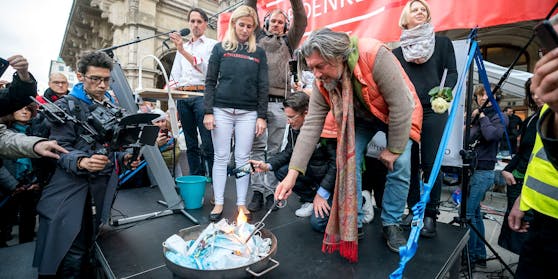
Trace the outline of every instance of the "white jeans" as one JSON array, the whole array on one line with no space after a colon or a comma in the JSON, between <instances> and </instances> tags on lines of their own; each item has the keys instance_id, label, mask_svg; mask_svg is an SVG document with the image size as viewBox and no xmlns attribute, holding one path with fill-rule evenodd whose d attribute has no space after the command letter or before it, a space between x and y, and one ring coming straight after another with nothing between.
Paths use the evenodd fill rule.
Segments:
<instances>
[{"instance_id":1,"label":"white jeans","mask_svg":"<svg viewBox=\"0 0 558 279\"><path fill-rule=\"evenodd\" d=\"M224 204L224 193L227 176L227 164L229 160L231 141L232 135L234 130L235 146L234 154L235 156L235 163L237 167L242 166L248 162L255 134L257 116L257 112L238 109L213 107L213 111L215 127L212 131L212 137L214 148L213 183L213 187L215 199L215 204ZM236 179L237 205L245 205L250 176L247 175Z\"/></svg>"}]
</instances>

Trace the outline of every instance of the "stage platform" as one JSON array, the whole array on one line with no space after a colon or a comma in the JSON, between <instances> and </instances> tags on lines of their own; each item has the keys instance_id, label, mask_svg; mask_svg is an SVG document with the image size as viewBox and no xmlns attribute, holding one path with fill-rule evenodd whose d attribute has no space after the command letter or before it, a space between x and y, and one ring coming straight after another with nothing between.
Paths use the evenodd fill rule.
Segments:
<instances>
[{"instance_id":1,"label":"stage platform","mask_svg":"<svg viewBox=\"0 0 558 279\"><path fill-rule=\"evenodd\" d=\"M323 234L312 231L309 224L309 218L299 218L294 215L294 211L300 207L296 195L292 195L286 207L272 213L265 221L266 227L274 233L278 240L278 252L273 258L281 264L262 277L267 278L385 278L398 267L399 255L388 250L382 235L378 214L372 223L365 225L365 238L359 242L359 263L351 264L337 254L325 254L320 251ZM105 270L109 278L174 278L173 274L165 267L161 244L164 240L181 229L196 225L183 215L178 213L134 223L117 226L106 226L98 239L98 257L105 262ZM433 239L420 239L418 252L406 268L403 278L443 278L452 268L451 277L456 277L460 254L468 239L468 230L443 223L438 223L438 236ZM112 218L116 219L159 211L166 208L156 202L162 198L158 188L137 188L119 191L112 212ZM236 219L235 192L234 182L230 180L227 184L224 217L230 219ZM208 216L212 207L209 202L209 183L203 208L187 211L205 227L208 223ZM253 222L260 220L266 212L261 211L253 216Z\"/></svg>"}]
</instances>

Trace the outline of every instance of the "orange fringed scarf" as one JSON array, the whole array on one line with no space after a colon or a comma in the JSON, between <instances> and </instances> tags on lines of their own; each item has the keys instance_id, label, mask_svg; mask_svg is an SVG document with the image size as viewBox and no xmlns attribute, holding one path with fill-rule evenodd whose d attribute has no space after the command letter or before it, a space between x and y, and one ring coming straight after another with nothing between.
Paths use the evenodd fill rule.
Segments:
<instances>
[{"instance_id":1,"label":"orange fringed scarf","mask_svg":"<svg viewBox=\"0 0 558 279\"><path fill-rule=\"evenodd\" d=\"M336 184L334 190L332 206L323 241L322 251L330 253L339 250L340 255L352 262L358 262L357 201L356 168L355 145L355 128L354 123L353 92L350 75L346 66L341 81L341 92L336 88L329 93L332 110L334 116L337 124L337 142L336 161L337 167Z\"/></svg>"}]
</instances>

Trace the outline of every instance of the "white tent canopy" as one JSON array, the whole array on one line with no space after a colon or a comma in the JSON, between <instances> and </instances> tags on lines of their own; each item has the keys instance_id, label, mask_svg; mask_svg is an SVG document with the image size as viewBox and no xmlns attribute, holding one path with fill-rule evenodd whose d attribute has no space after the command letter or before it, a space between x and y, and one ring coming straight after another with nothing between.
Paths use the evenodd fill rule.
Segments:
<instances>
[{"instance_id":1,"label":"white tent canopy","mask_svg":"<svg viewBox=\"0 0 558 279\"><path fill-rule=\"evenodd\" d=\"M524 98L525 94L525 90L524 87L525 83L533 74L528 72L517 70L512 70L507 78L504 82L502 86L503 95L506 96L521 98ZM501 78L507 70L507 68L498 65L487 61L484 61L485 68L487 72L488 78L491 83L497 84ZM474 80L475 84L479 83L476 64L475 65Z\"/></svg>"}]
</instances>

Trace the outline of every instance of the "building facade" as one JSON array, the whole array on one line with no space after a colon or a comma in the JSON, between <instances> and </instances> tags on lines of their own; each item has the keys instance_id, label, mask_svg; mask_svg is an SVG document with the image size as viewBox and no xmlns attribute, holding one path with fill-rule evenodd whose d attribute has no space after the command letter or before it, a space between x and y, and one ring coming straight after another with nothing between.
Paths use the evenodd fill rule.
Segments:
<instances>
[{"instance_id":1,"label":"building facade","mask_svg":"<svg viewBox=\"0 0 558 279\"><path fill-rule=\"evenodd\" d=\"M130 42L187 27L187 12L193 7L203 8L210 17L210 26L205 34L212 38L216 38L217 17L220 12L227 11L237 6L243 0L74 0L61 49L60 56L68 66L74 67L80 52L87 50L95 50L132 43L113 50L114 56L121 65L132 90L138 87L139 66L142 65L142 88L164 88L165 82L161 70L153 59L143 59L148 55L153 55L160 59L167 73L169 73L176 53L173 43L169 43L170 48L164 47L163 40L169 36L163 35L135 43ZM526 21L522 22L479 29L477 38L482 52L486 60L507 68L522 48L529 40L538 21ZM514 69L531 72L539 58L538 54L539 42L535 39L521 56ZM471 30L451 30L439 32L453 40L466 39ZM522 98L503 98L502 106L510 105L522 109Z\"/></svg>"},{"instance_id":2,"label":"building facade","mask_svg":"<svg viewBox=\"0 0 558 279\"><path fill-rule=\"evenodd\" d=\"M169 49L162 42L169 37L166 33L172 30L178 30L188 27L187 14L192 7L197 7L206 11L211 18L210 25L206 33L207 37L216 38L215 14L220 10L219 4L226 6L230 2L215 0L74 0L72 6L60 52L60 56L68 66L74 68L81 52L109 48L115 46L122 46L112 50L115 59L121 66L132 90L137 88L140 63L142 67L142 87L147 88L162 88L165 84L161 70L154 59L144 58L149 55L153 55L161 60L166 72L170 72L176 51L173 44L169 43ZM159 33L164 35L153 37ZM151 39L141 40L152 37Z\"/></svg>"}]
</instances>

